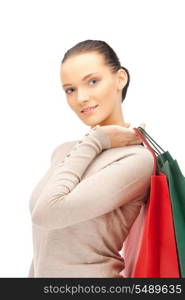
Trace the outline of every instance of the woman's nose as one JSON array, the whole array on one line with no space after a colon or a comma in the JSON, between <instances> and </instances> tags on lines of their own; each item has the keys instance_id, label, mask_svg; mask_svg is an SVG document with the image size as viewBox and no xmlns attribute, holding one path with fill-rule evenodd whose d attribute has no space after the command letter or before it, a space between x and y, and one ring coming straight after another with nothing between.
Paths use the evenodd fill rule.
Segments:
<instances>
[{"instance_id":1,"label":"woman's nose","mask_svg":"<svg viewBox=\"0 0 185 300\"><path fill-rule=\"evenodd\" d=\"M77 96L77 102L80 103L85 102L83 101L88 101L89 99L89 95L88 97L87 93L80 91L78 91Z\"/></svg>"}]
</instances>

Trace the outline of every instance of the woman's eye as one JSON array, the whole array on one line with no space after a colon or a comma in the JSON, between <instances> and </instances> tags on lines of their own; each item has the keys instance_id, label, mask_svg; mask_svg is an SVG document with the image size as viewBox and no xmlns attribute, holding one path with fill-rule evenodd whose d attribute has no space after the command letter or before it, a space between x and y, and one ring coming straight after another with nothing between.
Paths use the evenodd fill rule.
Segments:
<instances>
[{"instance_id":1,"label":"woman's eye","mask_svg":"<svg viewBox=\"0 0 185 300\"><path fill-rule=\"evenodd\" d=\"M94 81L98 82L97 81L96 79L91 79L90 82Z\"/></svg>"},{"instance_id":2,"label":"woman's eye","mask_svg":"<svg viewBox=\"0 0 185 300\"><path fill-rule=\"evenodd\" d=\"M73 90L74 92L74 89L72 88L70 88L64 91L68 94L72 94L67 91ZM95 79L91 79L90 82L95 81L95 83L99 80ZM94 84L93 83L93 85L94 85Z\"/></svg>"},{"instance_id":3,"label":"woman's eye","mask_svg":"<svg viewBox=\"0 0 185 300\"><path fill-rule=\"evenodd\" d=\"M69 90L73 90L75 89L71 88L64 91L68 94L70 94L68 92Z\"/></svg>"}]
</instances>

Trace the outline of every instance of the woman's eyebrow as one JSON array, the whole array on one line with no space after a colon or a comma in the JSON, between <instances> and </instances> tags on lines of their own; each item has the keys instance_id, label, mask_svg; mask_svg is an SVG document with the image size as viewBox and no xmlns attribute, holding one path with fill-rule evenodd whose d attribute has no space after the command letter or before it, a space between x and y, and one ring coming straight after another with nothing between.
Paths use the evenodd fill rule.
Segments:
<instances>
[{"instance_id":1,"label":"woman's eyebrow","mask_svg":"<svg viewBox=\"0 0 185 300\"><path fill-rule=\"evenodd\" d=\"M83 81L92 75L95 74L100 73L98 72L93 72L95 73L90 73L83 77L82 80ZM64 87L72 84L64 84L63 87Z\"/></svg>"}]
</instances>

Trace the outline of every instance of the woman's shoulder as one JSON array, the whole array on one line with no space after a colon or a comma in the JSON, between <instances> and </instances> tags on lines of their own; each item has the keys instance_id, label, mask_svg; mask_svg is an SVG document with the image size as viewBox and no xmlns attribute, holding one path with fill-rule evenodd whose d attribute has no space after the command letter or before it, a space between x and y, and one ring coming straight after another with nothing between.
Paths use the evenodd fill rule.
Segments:
<instances>
[{"instance_id":1,"label":"woman's shoulder","mask_svg":"<svg viewBox=\"0 0 185 300\"><path fill-rule=\"evenodd\" d=\"M140 145L133 145L134 147L133 146L135 153L135 154L139 154L146 158L146 160L148 160L152 162L154 162L154 158L152 153L151 152L147 147L142 144L138 144Z\"/></svg>"},{"instance_id":2,"label":"woman's shoulder","mask_svg":"<svg viewBox=\"0 0 185 300\"><path fill-rule=\"evenodd\" d=\"M124 159L128 157L133 157L133 161L137 160L138 162L142 164L143 168L144 170L144 168L153 170L154 164L154 157L152 153L146 146L139 144L137 145L129 145L122 148L123 153L123 157L121 157L121 161L123 158L123 162L124 164ZM131 161L132 161L132 159L128 159ZM120 152L122 155L121 151Z\"/></svg>"},{"instance_id":3,"label":"woman's shoulder","mask_svg":"<svg viewBox=\"0 0 185 300\"><path fill-rule=\"evenodd\" d=\"M149 169L153 170L154 166L154 161L155 163L154 157L152 153L146 146L142 145L137 145L135 148L135 152L136 156L138 154L141 158L143 165L143 167L145 167Z\"/></svg>"}]
</instances>

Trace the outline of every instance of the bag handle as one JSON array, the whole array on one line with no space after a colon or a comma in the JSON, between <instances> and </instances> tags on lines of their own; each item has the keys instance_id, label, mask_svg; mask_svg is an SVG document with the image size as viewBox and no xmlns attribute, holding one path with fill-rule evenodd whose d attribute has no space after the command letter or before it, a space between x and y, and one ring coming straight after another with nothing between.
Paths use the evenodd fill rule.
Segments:
<instances>
[{"instance_id":1,"label":"bag handle","mask_svg":"<svg viewBox=\"0 0 185 300\"><path fill-rule=\"evenodd\" d=\"M157 149L159 155L162 154L159 149L156 148L156 144L162 151L163 152L165 152L165 150L163 150L161 146L159 146L155 140L146 132L146 130L139 126L138 129L142 132L145 137L147 137L147 138L153 146L153 147ZM152 142L153 140L153 144Z\"/></svg>"},{"instance_id":2,"label":"bag handle","mask_svg":"<svg viewBox=\"0 0 185 300\"><path fill-rule=\"evenodd\" d=\"M157 159L155 153L153 149L149 144L147 140L143 134L142 135L141 130L140 128L142 127L135 128L135 127L133 128L136 133L141 139L148 149L152 154L154 159L154 167L152 176L153 175L157 175L159 172L157 164Z\"/></svg>"},{"instance_id":3,"label":"bag handle","mask_svg":"<svg viewBox=\"0 0 185 300\"><path fill-rule=\"evenodd\" d=\"M153 147L157 149L157 151L155 151L155 149L151 148L154 150L156 154L157 156L157 166L160 170L160 166L158 162L159 160L162 166L165 162L164 156L162 154L167 152L163 149L162 148L162 147L158 145L156 141L146 132L146 130L139 126L140 127L138 127L147 140L148 141L153 145ZM156 148L156 144L162 151L162 152L158 149ZM152 142L153 140L153 144Z\"/></svg>"}]
</instances>

